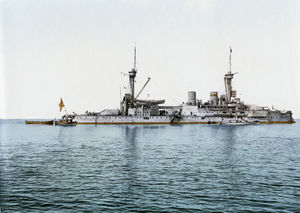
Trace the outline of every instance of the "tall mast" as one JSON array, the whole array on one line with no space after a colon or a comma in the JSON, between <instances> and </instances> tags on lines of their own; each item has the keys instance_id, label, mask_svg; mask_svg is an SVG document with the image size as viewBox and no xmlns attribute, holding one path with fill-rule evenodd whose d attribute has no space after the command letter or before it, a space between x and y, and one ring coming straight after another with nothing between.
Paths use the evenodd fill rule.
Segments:
<instances>
[{"instance_id":1,"label":"tall mast","mask_svg":"<svg viewBox=\"0 0 300 213\"><path fill-rule=\"evenodd\" d=\"M231 102L232 92L232 81L234 74L231 73L231 62L232 48L230 47L229 64L229 70L227 74L225 74L224 78L225 88L226 96L226 100L227 104Z\"/></svg>"},{"instance_id":2,"label":"tall mast","mask_svg":"<svg viewBox=\"0 0 300 213\"><path fill-rule=\"evenodd\" d=\"M136 47L135 45L134 52L134 70L136 70Z\"/></svg>"},{"instance_id":3,"label":"tall mast","mask_svg":"<svg viewBox=\"0 0 300 213\"><path fill-rule=\"evenodd\" d=\"M230 45L230 50L229 63L229 72L231 75L231 59L232 49Z\"/></svg>"},{"instance_id":4,"label":"tall mast","mask_svg":"<svg viewBox=\"0 0 300 213\"><path fill-rule=\"evenodd\" d=\"M133 70L132 68L130 72L129 70L129 79L130 89L131 99L133 102L134 98L135 82L136 72L137 74L136 63L136 45L134 48L134 65Z\"/></svg>"}]
</instances>

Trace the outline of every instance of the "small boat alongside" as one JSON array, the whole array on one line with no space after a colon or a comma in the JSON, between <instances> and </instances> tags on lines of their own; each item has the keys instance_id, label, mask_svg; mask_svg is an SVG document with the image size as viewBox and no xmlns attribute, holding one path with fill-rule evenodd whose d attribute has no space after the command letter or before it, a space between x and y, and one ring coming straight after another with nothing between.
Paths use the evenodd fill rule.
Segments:
<instances>
[{"instance_id":1,"label":"small boat alongside","mask_svg":"<svg viewBox=\"0 0 300 213\"><path fill-rule=\"evenodd\" d=\"M254 125L259 124L259 121L253 120L236 119L235 119L232 119L228 120L224 120L220 122L220 125L228 125L237 126L250 125Z\"/></svg>"},{"instance_id":2,"label":"small boat alongside","mask_svg":"<svg viewBox=\"0 0 300 213\"><path fill-rule=\"evenodd\" d=\"M58 126L76 126L77 124L77 122L63 120L59 120L57 123Z\"/></svg>"},{"instance_id":3,"label":"small boat alongside","mask_svg":"<svg viewBox=\"0 0 300 213\"><path fill-rule=\"evenodd\" d=\"M52 124L56 121L53 120L47 121L35 121L25 120L25 123L28 124L34 124L49 125L54 125Z\"/></svg>"},{"instance_id":4,"label":"small boat alongside","mask_svg":"<svg viewBox=\"0 0 300 213\"><path fill-rule=\"evenodd\" d=\"M62 109L65 108L65 113L66 113L63 117L62 115L62 119L58 120L54 119L55 120L46 120L42 121L32 120L25 120L25 123L28 124L36 124L47 125L70 126L76 126L77 124L77 122L73 120L75 116L73 115L69 115L67 112L64 104L62 99L61 97L59 105L60 111L60 113Z\"/></svg>"},{"instance_id":5,"label":"small boat alongside","mask_svg":"<svg viewBox=\"0 0 300 213\"><path fill-rule=\"evenodd\" d=\"M61 126L76 126L77 124L77 122L73 121L74 116L70 115L64 115L61 120L58 121L56 125Z\"/></svg>"}]
</instances>

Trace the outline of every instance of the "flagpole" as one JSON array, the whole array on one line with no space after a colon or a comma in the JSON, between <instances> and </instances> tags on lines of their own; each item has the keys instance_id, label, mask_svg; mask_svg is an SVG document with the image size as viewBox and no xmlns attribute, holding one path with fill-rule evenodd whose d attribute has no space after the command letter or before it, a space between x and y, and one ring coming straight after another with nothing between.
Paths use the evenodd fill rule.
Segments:
<instances>
[{"instance_id":1,"label":"flagpole","mask_svg":"<svg viewBox=\"0 0 300 213\"><path fill-rule=\"evenodd\" d=\"M68 115L66 107L64 105L64 109L67 116Z\"/></svg>"}]
</instances>

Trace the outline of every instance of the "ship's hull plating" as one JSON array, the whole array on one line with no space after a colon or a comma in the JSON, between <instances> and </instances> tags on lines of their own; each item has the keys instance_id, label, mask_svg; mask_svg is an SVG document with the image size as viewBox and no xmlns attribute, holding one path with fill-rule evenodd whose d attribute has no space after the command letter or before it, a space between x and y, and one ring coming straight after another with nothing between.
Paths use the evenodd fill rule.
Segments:
<instances>
[{"instance_id":1,"label":"ship's hull plating","mask_svg":"<svg viewBox=\"0 0 300 213\"><path fill-rule=\"evenodd\" d=\"M76 116L73 120L79 124L97 124L101 125L102 124L106 125L123 124L138 124L142 125L159 124L219 124L227 120L229 121L231 118L212 117L187 116L186 116L179 119L175 119L171 116L151 116L147 117L131 116L88 116L82 115L84 116ZM296 122L292 119L286 118L277 118L276 120L272 118L266 119L247 119L250 121L256 121L260 124L290 124Z\"/></svg>"}]
</instances>

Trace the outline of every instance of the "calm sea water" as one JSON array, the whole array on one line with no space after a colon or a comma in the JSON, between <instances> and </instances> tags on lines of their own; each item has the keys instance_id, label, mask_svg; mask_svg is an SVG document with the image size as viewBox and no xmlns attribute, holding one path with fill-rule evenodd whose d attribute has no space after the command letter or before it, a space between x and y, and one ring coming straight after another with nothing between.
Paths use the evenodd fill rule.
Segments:
<instances>
[{"instance_id":1,"label":"calm sea water","mask_svg":"<svg viewBox=\"0 0 300 213\"><path fill-rule=\"evenodd\" d=\"M111 126L79 125L75 127L65 127L41 125L25 125L23 120L0 120L1 140L0 148L1 188L1 211L6 212L39 212L44 211L77 212L87 211L102 212L173 212L220 211L235 212L239 211L300 212L300 122L290 125L265 125L236 127L209 125L178 125L134 126L119 125Z\"/></svg>"}]
</instances>

